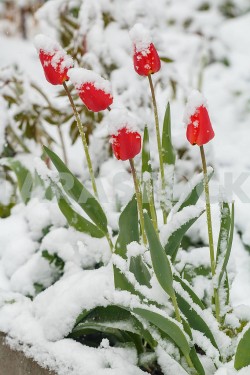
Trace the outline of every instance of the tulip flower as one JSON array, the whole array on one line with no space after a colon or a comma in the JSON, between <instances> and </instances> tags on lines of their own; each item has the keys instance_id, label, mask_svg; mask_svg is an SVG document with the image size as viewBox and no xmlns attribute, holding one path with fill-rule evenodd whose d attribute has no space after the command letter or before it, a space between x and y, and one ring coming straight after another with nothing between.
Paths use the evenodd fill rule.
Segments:
<instances>
[{"instance_id":1,"label":"tulip flower","mask_svg":"<svg viewBox=\"0 0 250 375\"><path fill-rule=\"evenodd\" d=\"M139 133L130 131L125 125L123 128L119 130L117 134L111 136L111 143L114 154L118 160L124 160L122 161L128 160L133 158L138 154L140 153L141 149L141 137Z\"/></svg>"},{"instance_id":2,"label":"tulip flower","mask_svg":"<svg viewBox=\"0 0 250 375\"><path fill-rule=\"evenodd\" d=\"M109 126L110 141L115 157L119 160L126 160L133 159L136 155L140 153L141 149L141 137L138 131L136 119L132 116L128 114L127 110L113 109L107 118L108 128Z\"/></svg>"},{"instance_id":3,"label":"tulip flower","mask_svg":"<svg viewBox=\"0 0 250 375\"><path fill-rule=\"evenodd\" d=\"M196 145L201 146L207 143L214 138L214 133L209 116L206 106L206 102L201 94L197 91L193 91L188 101L186 114L184 120L187 126L186 135L188 140L192 145Z\"/></svg>"},{"instance_id":4,"label":"tulip flower","mask_svg":"<svg viewBox=\"0 0 250 375\"><path fill-rule=\"evenodd\" d=\"M134 48L134 53L133 58L135 71L142 76L148 76L159 71L161 67L161 62L158 54L153 43L152 42L148 31L144 27L144 26L140 24L136 24L130 31L130 36L133 42Z\"/></svg>"},{"instance_id":5,"label":"tulip flower","mask_svg":"<svg viewBox=\"0 0 250 375\"><path fill-rule=\"evenodd\" d=\"M47 81L53 85L61 85L68 80L68 70L73 67L73 61L71 57L67 55L60 45L55 41L48 37L40 34L35 37L35 45L38 52L39 56Z\"/></svg>"},{"instance_id":6,"label":"tulip flower","mask_svg":"<svg viewBox=\"0 0 250 375\"><path fill-rule=\"evenodd\" d=\"M71 81L75 87L77 91L79 96L85 105L88 109L94 112L98 112L107 109L113 102L113 97L111 91L111 87L110 82L106 80L94 72L86 69L80 68L74 68L69 71L69 76Z\"/></svg>"}]
</instances>

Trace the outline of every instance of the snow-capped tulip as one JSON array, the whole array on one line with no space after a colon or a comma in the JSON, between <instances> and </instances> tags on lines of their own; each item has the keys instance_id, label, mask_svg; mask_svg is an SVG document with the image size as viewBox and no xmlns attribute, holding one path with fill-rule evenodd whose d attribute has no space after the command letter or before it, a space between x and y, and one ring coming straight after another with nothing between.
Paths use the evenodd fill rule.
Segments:
<instances>
[{"instance_id":1,"label":"snow-capped tulip","mask_svg":"<svg viewBox=\"0 0 250 375\"><path fill-rule=\"evenodd\" d=\"M191 94L188 100L185 117L184 116L184 120L187 126L186 135L188 140L192 145L196 145L201 146L207 143L214 138L214 133L209 116L206 105L206 101L199 91L194 90Z\"/></svg>"},{"instance_id":2,"label":"snow-capped tulip","mask_svg":"<svg viewBox=\"0 0 250 375\"><path fill-rule=\"evenodd\" d=\"M60 85L69 79L68 76L68 70L73 67L73 61L71 57L67 55L67 54L57 42L46 36L40 34L35 37L35 45L38 52L41 63L44 70L45 76L48 82L54 85Z\"/></svg>"},{"instance_id":3,"label":"snow-capped tulip","mask_svg":"<svg viewBox=\"0 0 250 375\"><path fill-rule=\"evenodd\" d=\"M155 73L159 71L161 67L161 62L158 54L153 43L152 44L151 38L149 32L145 29L143 25L137 23L130 31L130 36L132 40L134 49L134 53L133 58L135 71L140 75L145 76Z\"/></svg>"},{"instance_id":4,"label":"snow-capped tulip","mask_svg":"<svg viewBox=\"0 0 250 375\"><path fill-rule=\"evenodd\" d=\"M80 68L72 68L68 73L71 81L75 87L77 91L79 96L88 109L94 112L98 112L107 109L113 102L113 97L111 91L111 86L110 82L106 80L94 72L86 69Z\"/></svg>"},{"instance_id":5,"label":"snow-capped tulip","mask_svg":"<svg viewBox=\"0 0 250 375\"><path fill-rule=\"evenodd\" d=\"M109 133L111 137L110 141L115 157L119 160L128 160L133 158L140 153L141 149L141 137L137 129L137 124L134 118L128 114L126 110L113 109L110 113L107 119L109 127Z\"/></svg>"}]
</instances>

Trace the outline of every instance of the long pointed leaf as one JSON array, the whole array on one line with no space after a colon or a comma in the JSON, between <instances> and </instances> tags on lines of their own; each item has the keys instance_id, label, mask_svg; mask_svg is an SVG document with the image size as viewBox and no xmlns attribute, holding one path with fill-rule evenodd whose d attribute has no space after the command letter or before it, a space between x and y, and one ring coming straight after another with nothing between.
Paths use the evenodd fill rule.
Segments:
<instances>
[{"instance_id":1,"label":"long pointed leaf","mask_svg":"<svg viewBox=\"0 0 250 375\"><path fill-rule=\"evenodd\" d=\"M234 366L236 370L240 370L241 368L246 367L250 365L250 357L249 353L250 343L250 326L249 326L244 333L238 344L236 351L235 357Z\"/></svg>"},{"instance_id":2,"label":"long pointed leaf","mask_svg":"<svg viewBox=\"0 0 250 375\"><path fill-rule=\"evenodd\" d=\"M173 260L175 259L182 240L185 234L198 218L203 214L204 210L192 207L185 207L181 212L177 212L170 223L166 227L168 231L167 236L168 238L164 247L166 254L170 255Z\"/></svg>"},{"instance_id":3,"label":"long pointed leaf","mask_svg":"<svg viewBox=\"0 0 250 375\"><path fill-rule=\"evenodd\" d=\"M191 304L184 296L183 293L180 293L179 287L176 291L176 295L179 308L186 317L190 326L194 329L199 331L203 333L211 342L218 350L218 347L215 339L209 327L206 322L202 317L196 310L194 307L194 303Z\"/></svg>"},{"instance_id":4,"label":"long pointed leaf","mask_svg":"<svg viewBox=\"0 0 250 375\"><path fill-rule=\"evenodd\" d=\"M199 375L206 375L202 364L198 356L194 344L191 348L190 353L189 355L193 364ZM188 323L184 320L186 319L182 319L182 323L184 327L185 331L189 336L192 341L193 339L192 332L190 327Z\"/></svg>"},{"instance_id":5,"label":"long pointed leaf","mask_svg":"<svg viewBox=\"0 0 250 375\"><path fill-rule=\"evenodd\" d=\"M165 113L163 125L162 138L162 146L163 160L164 164L173 165L175 164L175 152L172 144L171 133L171 119L170 108L170 104L168 103Z\"/></svg>"},{"instance_id":6,"label":"long pointed leaf","mask_svg":"<svg viewBox=\"0 0 250 375\"><path fill-rule=\"evenodd\" d=\"M180 349L184 355L188 355L190 351L190 346L188 341L183 331L174 321L155 312L142 308L134 308L132 311L148 321L153 324L168 335L175 343Z\"/></svg>"},{"instance_id":7,"label":"long pointed leaf","mask_svg":"<svg viewBox=\"0 0 250 375\"><path fill-rule=\"evenodd\" d=\"M152 217L154 218L156 223L157 223L157 219L155 207L154 194L154 189L152 175L151 159L150 155L149 138L148 130L147 126L145 126L143 139L142 156L142 166L141 173L142 177L143 195L143 209L147 211L152 219ZM148 174L147 176L145 175Z\"/></svg>"},{"instance_id":8,"label":"long pointed leaf","mask_svg":"<svg viewBox=\"0 0 250 375\"><path fill-rule=\"evenodd\" d=\"M144 172L149 172L151 175L152 171L150 156L149 140L148 127L146 126L145 125L143 138L142 155L142 176Z\"/></svg>"},{"instance_id":9,"label":"long pointed leaf","mask_svg":"<svg viewBox=\"0 0 250 375\"><path fill-rule=\"evenodd\" d=\"M18 187L20 192L21 197L24 203L27 204L30 199L33 186L33 181L32 176L28 169L27 168L23 166L21 162L17 160L9 158L5 158L7 159L4 159L3 164L7 165L8 167L12 169L15 174L17 178Z\"/></svg>"},{"instance_id":10,"label":"long pointed leaf","mask_svg":"<svg viewBox=\"0 0 250 375\"><path fill-rule=\"evenodd\" d=\"M220 230L218 240L216 257L217 263L219 258L222 253L225 253L227 247L230 230L231 224L231 216L229 204L227 202L223 202L222 201L220 210L221 212L221 217Z\"/></svg>"},{"instance_id":11,"label":"long pointed leaf","mask_svg":"<svg viewBox=\"0 0 250 375\"><path fill-rule=\"evenodd\" d=\"M108 231L107 226L107 219L105 214L102 208L99 203L95 198L83 185L72 173L66 166L63 162L55 153L44 146L45 151L52 161L59 173L59 178L63 188L67 195L69 195L72 199L76 201L91 219L97 226L101 230L105 233Z\"/></svg>"},{"instance_id":12,"label":"long pointed leaf","mask_svg":"<svg viewBox=\"0 0 250 375\"><path fill-rule=\"evenodd\" d=\"M224 259L219 277L218 284L220 285L222 279L224 274L226 271L227 265L230 257L232 246L234 230L234 203L232 203L231 218L230 234L229 235L227 247Z\"/></svg>"},{"instance_id":13,"label":"long pointed leaf","mask_svg":"<svg viewBox=\"0 0 250 375\"><path fill-rule=\"evenodd\" d=\"M92 237L96 238L100 238L104 237L104 234L99 228L89 221L76 212L71 206L66 197L61 194L57 199L58 199L58 205L61 211L65 217L69 225L70 226L76 229L77 231L89 234Z\"/></svg>"},{"instance_id":14,"label":"long pointed leaf","mask_svg":"<svg viewBox=\"0 0 250 375\"><path fill-rule=\"evenodd\" d=\"M171 266L167 256L159 240L158 236L155 231L152 223L147 213L144 214L145 223L145 227L146 233L148 240L151 257L152 262L154 271L157 279L159 283L169 296L173 297L174 293L173 286L173 280Z\"/></svg>"},{"instance_id":15,"label":"long pointed leaf","mask_svg":"<svg viewBox=\"0 0 250 375\"><path fill-rule=\"evenodd\" d=\"M115 249L115 253L119 255L123 258L126 258L127 246L130 243L134 241L139 242L139 234L138 215L137 204L135 194L124 209L120 216L119 221L119 234L116 242Z\"/></svg>"},{"instance_id":16,"label":"long pointed leaf","mask_svg":"<svg viewBox=\"0 0 250 375\"><path fill-rule=\"evenodd\" d=\"M177 202L173 209L174 211L175 212L180 211L185 207L196 204L204 189L203 177L203 173L200 173L200 174L194 177L189 183L190 186L188 190L184 192L180 198L179 202ZM208 168L208 179L209 181L212 177L214 172L212 168Z\"/></svg>"},{"instance_id":17,"label":"long pointed leaf","mask_svg":"<svg viewBox=\"0 0 250 375\"><path fill-rule=\"evenodd\" d=\"M197 295L186 282L183 281L179 276L175 275L173 277L176 282L180 283L181 286L183 290L187 292L189 296L195 304L197 304L203 311L205 308L205 307L203 303L199 298Z\"/></svg>"}]
</instances>

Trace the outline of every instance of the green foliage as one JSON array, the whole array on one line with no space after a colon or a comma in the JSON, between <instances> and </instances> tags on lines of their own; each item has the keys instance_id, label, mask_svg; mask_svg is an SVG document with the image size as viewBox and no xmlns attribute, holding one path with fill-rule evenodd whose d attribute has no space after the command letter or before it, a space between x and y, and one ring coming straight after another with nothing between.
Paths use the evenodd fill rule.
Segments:
<instances>
[{"instance_id":1,"label":"green foliage","mask_svg":"<svg viewBox=\"0 0 250 375\"><path fill-rule=\"evenodd\" d=\"M134 308L133 311L135 313L148 321L153 324L162 331L170 338L174 341L174 342L180 349L184 355L189 355L190 349L190 345L188 341L186 336L178 325L171 319L165 316L163 316L155 312L142 308Z\"/></svg>"},{"instance_id":2,"label":"green foliage","mask_svg":"<svg viewBox=\"0 0 250 375\"><path fill-rule=\"evenodd\" d=\"M119 234L116 242L115 249L116 254L120 255L121 257L126 258L127 245L134 241L139 242L139 234L138 215L137 204L135 194L128 203L120 215L119 220Z\"/></svg>"},{"instance_id":3,"label":"green foliage","mask_svg":"<svg viewBox=\"0 0 250 375\"><path fill-rule=\"evenodd\" d=\"M150 252L152 261L153 268L156 276L159 283L169 296L173 297L174 293L173 284L173 280L171 266L168 258L159 240L159 238L155 231L152 223L148 215L149 214L144 214L146 235L148 239Z\"/></svg>"},{"instance_id":4,"label":"green foliage","mask_svg":"<svg viewBox=\"0 0 250 375\"><path fill-rule=\"evenodd\" d=\"M232 203L232 208L230 214L230 209L228 204L223 202L222 206L221 211L222 209L222 215L220 231L218 243L218 248L217 252L218 256L217 258L217 262L221 261L221 254L224 246L224 248L223 259L219 275L218 284L219 287L220 285L224 274L225 274L227 266L231 252L233 239L234 229L234 203Z\"/></svg>"},{"instance_id":5,"label":"green foliage","mask_svg":"<svg viewBox=\"0 0 250 375\"><path fill-rule=\"evenodd\" d=\"M168 103L165 113L163 125L162 136L162 144L163 160L164 164L170 165L174 165L175 163L175 159L176 157L172 142L171 133L171 121L170 104Z\"/></svg>"},{"instance_id":6,"label":"green foliage","mask_svg":"<svg viewBox=\"0 0 250 375\"><path fill-rule=\"evenodd\" d=\"M200 211L202 212L196 217L191 219L187 217L186 222L185 222L175 230L173 231L169 237L167 242L164 248L167 254L174 260L176 257L179 248L183 238L186 233L201 215L204 211ZM179 213L175 214L178 215L178 214Z\"/></svg>"},{"instance_id":7,"label":"green foliage","mask_svg":"<svg viewBox=\"0 0 250 375\"><path fill-rule=\"evenodd\" d=\"M42 257L48 261L49 263L50 264L54 266L61 274L62 272L65 264L63 260L55 253L52 254L47 251L48 250L43 250L42 253Z\"/></svg>"},{"instance_id":8,"label":"green foliage","mask_svg":"<svg viewBox=\"0 0 250 375\"><path fill-rule=\"evenodd\" d=\"M203 177L201 176L197 183L195 183L190 192L185 198L181 204L177 203L178 207L178 211L180 211L185 207L193 205L195 205L203 192L204 188ZM212 177L214 172L212 169L211 172L208 172L208 179L209 181Z\"/></svg>"},{"instance_id":9,"label":"green foliage","mask_svg":"<svg viewBox=\"0 0 250 375\"><path fill-rule=\"evenodd\" d=\"M105 214L102 208L99 203L95 198L84 186L72 173L66 166L64 163L55 153L44 146L45 151L52 161L59 173L59 179L66 194L76 202L86 213L90 218L103 233L106 234L108 230L107 227L107 219Z\"/></svg>"},{"instance_id":10,"label":"green foliage","mask_svg":"<svg viewBox=\"0 0 250 375\"><path fill-rule=\"evenodd\" d=\"M30 200L32 188L33 186L33 179L31 174L27 168L23 166L21 162L12 158L7 158L1 161L3 162L3 163L13 170L17 178L18 187L20 192L21 197L24 203L26 204Z\"/></svg>"},{"instance_id":11,"label":"green foliage","mask_svg":"<svg viewBox=\"0 0 250 375\"><path fill-rule=\"evenodd\" d=\"M150 346L154 347L155 343L150 333L144 329L141 323L126 309L115 305L111 305L106 307L98 307L89 312L85 312L78 321L78 324L75 326L70 334L70 337L77 338L81 337L86 339L87 336L96 332L100 332L117 344L130 343L134 344L137 349L138 353L144 352L143 339L147 341Z\"/></svg>"},{"instance_id":12,"label":"green foliage","mask_svg":"<svg viewBox=\"0 0 250 375\"><path fill-rule=\"evenodd\" d=\"M234 363L234 366L236 370L240 370L242 368L250 365L250 358L249 354L250 342L250 327L247 328L249 329L246 329L238 344L236 351Z\"/></svg>"}]
</instances>

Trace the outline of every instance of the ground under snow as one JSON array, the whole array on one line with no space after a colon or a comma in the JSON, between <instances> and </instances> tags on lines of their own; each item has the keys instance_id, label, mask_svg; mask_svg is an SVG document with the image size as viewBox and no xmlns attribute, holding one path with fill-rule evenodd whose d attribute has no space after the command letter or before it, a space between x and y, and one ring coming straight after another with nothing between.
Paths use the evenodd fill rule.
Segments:
<instances>
[{"instance_id":1,"label":"ground under snow","mask_svg":"<svg viewBox=\"0 0 250 375\"><path fill-rule=\"evenodd\" d=\"M107 264L110 254L105 240L93 240L82 234L61 227L66 223L58 210L56 203L45 203L33 198L26 208L22 203L15 207L11 217L0 221L0 330L7 333L9 343L34 358L41 364L57 371L59 375L84 375L90 374L135 375L143 373L137 366L138 359L134 349L110 348L106 341L97 349L89 348L64 337L70 332L78 315L83 309L106 304L113 294L112 272L110 265L94 271L82 270L100 262ZM213 183L214 191L220 187L229 197L233 194L236 204L236 225L246 245L250 245L250 158L249 151L250 127L249 95L250 75L250 14L220 23L212 11L198 21L209 36L216 28L216 36L213 47L216 54L226 55L230 62L230 67L219 63L212 64L205 70L203 91L207 99L210 113L216 136L209 150L213 149L216 168L216 178ZM197 50L206 49L206 41L202 41L193 34L185 34L178 24L167 30L160 23L160 31L155 28L153 33L162 51L167 44L167 51L176 62L164 70L165 74L176 75L184 91L195 83L188 82L187 75L192 82L197 75L196 64ZM124 204L132 193L131 183L128 185L128 175L122 163L110 160L102 166L99 183L103 190L103 200L113 227L117 226L117 214L115 210L114 185L118 189L121 204ZM45 81L33 46L18 39L11 39L0 36L0 50L5 52L1 57L0 67L18 62L23 70L26 71L53 95L55 91ZM236 233L229 270L235 275L231 295L234 306L245 304L250 306L250 256L244 248L238 234ZM130 84L137 79L132 69L132 64L119 46L119 34L122 38L123 47L128 48L129 38L111 28L107 33L114 54L116 44L119 51L115 57L123 67L112 75L112 85L118 92L122 78ZM34 295L34 283L51 284L55 275L48 263L39 256L39 252L50 249L58 253L66 263L64 276L52 286L31 300L22 295ZM173 130L174 142L179 147L185 143L185 132L182 123L184 109L183 96L172 102ZM207 241L206 229L204 216L191 234L195 238ZM78 156L81 152L81 145L77 144L69 158L73 169L78 171L82 168ZM168 90L157 90L162 119L166 101L171 94ZM181 1L175 1L176 5L171 6L170 13L180 21L184 12ZM117 104L131 100L136 94L138 80L127 95L117 100ZM230 367L219 369L215 375L234 375L235 371ZM52 230L39 243L44 225L52 225ZM180 166L180 173L188 174L189 162ZM194 147L191 153L194 162L199 163L198 152ZM159 362L167 368L168 359L159 354ZM193 263L198 261L195 251L190 259ZM249 375L249 368L239 372L240 375ZM150 10L157 20L159 9L154 11ZM199 283L196 292L201 293ZM35 160L26 160L31 165ZM213 208L217 215L217 204ZM145 94L149 93L145 84ZM185 252L181 260L185 262ZM164 6L161 0L159 7Z\"/></svg>"}]
</instances>

